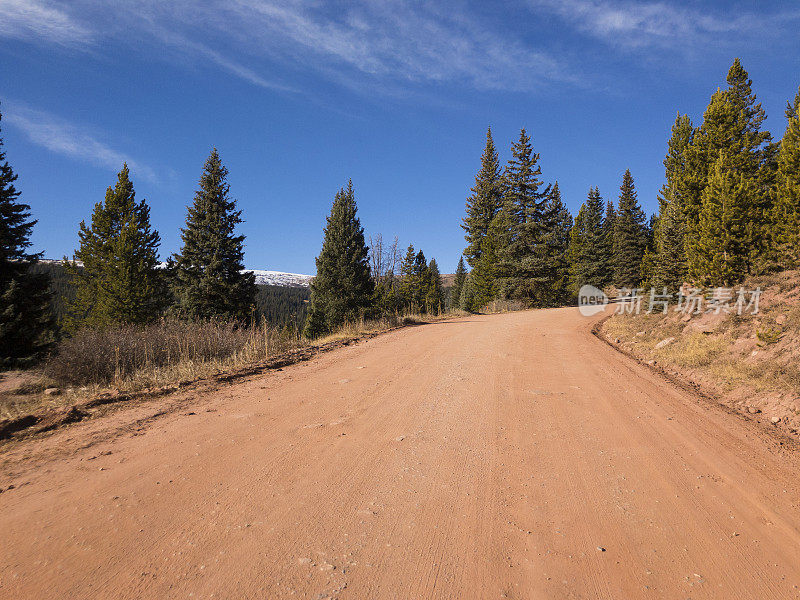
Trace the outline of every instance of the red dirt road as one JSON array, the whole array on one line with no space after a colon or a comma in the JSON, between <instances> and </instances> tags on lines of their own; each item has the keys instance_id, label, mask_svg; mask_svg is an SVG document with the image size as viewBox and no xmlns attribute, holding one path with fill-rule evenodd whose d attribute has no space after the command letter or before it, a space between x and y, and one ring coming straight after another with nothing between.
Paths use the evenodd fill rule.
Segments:
<instances>
[{"instance_id":1,"label":"red dirt road","mask_svg":"<svg viewBox=\"0 0 800 600\"><path fill-rule=\"evenodd\" d=\"M800 597L800 455L750 423L683 392L596 339L574 308L476 317L400 330L283 370L203 394L155 419L168 399L119 412L3 449L1 486L0 501L0 597L5 598L545 598L666 598L775 599Z\"/></svg>"}]
</instances>

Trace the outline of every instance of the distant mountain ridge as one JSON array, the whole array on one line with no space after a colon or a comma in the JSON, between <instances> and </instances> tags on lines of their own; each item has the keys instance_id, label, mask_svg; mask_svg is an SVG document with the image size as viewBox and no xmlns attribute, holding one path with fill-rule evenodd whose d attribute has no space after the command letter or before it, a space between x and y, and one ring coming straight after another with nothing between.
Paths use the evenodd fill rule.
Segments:
<instances>
[{"instance_id":1,"label":"distant mountain ridge","mask_svg":"<svg viewBox=\"0 0 800 600\"><path fill-rule=\"evenodd\" d=\"M261 285L267 285L289 287L309 287L313 276L309 275L265 270L247 270L255 274L256 278L256 284Z\"/></svg>"},{"instance_id":2,"label":"distant mountain ridge","mask_svg":"<svg viewBox=\"0 0 800 600\"><path fill-rule=\"evenodd\" d=\"M308 288L313 277L312 275L301 274L267 270L248 269L247 271L254 273L256 278L256 285L265 285L287 287ZM43 259L39 262L46 264L60 264L64 261L55 259ZM77 266L82 266L81 261L76 261ZM165 266L163 262L161 266Z\"/></svg>"}]
</instances>

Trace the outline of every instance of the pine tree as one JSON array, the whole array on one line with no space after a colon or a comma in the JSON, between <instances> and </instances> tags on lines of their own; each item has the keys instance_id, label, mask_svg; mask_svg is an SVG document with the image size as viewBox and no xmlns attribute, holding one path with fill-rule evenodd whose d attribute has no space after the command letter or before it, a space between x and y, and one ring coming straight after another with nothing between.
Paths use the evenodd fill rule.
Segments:
<instances>
[{"instance_id":1,"label":"pine tree","mask_svg":"<svg viewBox=\"0 0 800 600\"><path fill-rule=\"evenodd\" d=\"M539 265L535 278L535 303L540 306L555 306L567 301L569 296L569 259L568 255L573 218L562 200L558 182L554 183L542 211L542 235L536 249Z\"/></svg>"},{"instance_id":2,"label":"pine tree","mask_svg":"<svg viewBox=\"0 0 800 600\"><path fill-rule=\"evenodd\" d=\"M581 207L575 219L570 235L569 255L570 265L570 284L572 294L576 295L583 285L592 285L600 288L607 277L607 263L604 251L603 210L604 206L602 198L597 188L590 188L587 200Z\"/></svg>"},{"instance_id":3,"label":"pine tree","mask_svg":"<svg viewBox=\"0 0 800 600\"><path fill-rule=\"evenodd\" d=\"M492 230L497 232L498 263L497 267L499 288L506 297L524 300L532 304L539 302L547 293L549 270L547 251L543 246L548 225L545 221L545 205L550 194L550 185L542 190L541 170L538 164L539 154L534 152L529 137L523 127L518 141L512 145L512 156L505 170L503 179L504 187L504 203Z\"/></svg>"},{"instance_id":4,"label":"pine tree","mask_svg":"<svg viewBox=\"0 0 800 600\"><path fill-rule=\"evenodd\" d=\"M369 308L374 288L363 231L358 216L352 181L348 181L348 186L337 192L324 232L322 249L316 260L317 272L311 284L311 294L308 317L304 333L306 337L313 338L332 331L346 322L357 319Z\"/></svg>"},{"instance_id":5,"label":"pine tree","mask_svg":"<svg viewBox=\"0 0 800 600\"><path fill-rule=\"evenodd\" d=\"M31 234L36 221L31 219L30 206L19 201L21 193L14 186L17 176L6 159L2 137L0 137L0 368L27 367L43 357L53 344L53 325L50 308L49 276L31 271L42 254L29 252Z\"/></svg>"},{"instance_id":6,"label":"pine tree","mask_svg":"<svg viewBox=\"0 0 800 600\"><path fill-rule=\"evenodd\" d=\"M606 205L606 211L602 223L602 258L604 266L604 277L595 285L601 289L613 284L615 268L614 247L614 234L617 214L612 201L610 199Z\"/></svg>"},{"instance_id":7,"label":"pine tree","mask_svg":"<svg viewBox=\"0 0 800 600\"><path fill-rule=\"evenodd\" d=\"M401 260L400 271L401 280L400 287L400 293L401 303L408 312L417 312L417 307L415 303L417 283L416 279L415 268L417 253L412 243L410 244L405 255Z\"/></svg>"},{"instance_id":8,"label":"pine tree","mask_svg":"<svg viewBox=\"0 0 800 600\"><path fill-rule=\"evenodd\" d=\"M471 312L476 312L473 308L475 303L474 299L475 295L474 280L472 272L470 272L466 276L459 300L458 306L461 310Z\"/></svg>"},{"instance_id":9,"label":"pine tree","mask_svg":"<svg viewBox=\"0 0 800 600\"><path fill-rule=\"evenodd\" d=\"M444 300L441 277L438 265L435 259L431 259L427 268L428 282L425 300L426 310L429 313L433 313L438 314L442 312L443 308Z\"/></svg>"},{"instance_id":10,"label":"pine tree","mask_svg":"<svg viewBox=\"0 0 800 600\"><path fill-rule=\"evenodd\" d=\"M206 161L192 205L188 209L186 227L181 230L183 245L180 252L174 256L175 266L173 279L177 313L183 316L201 319L219 318L243 320L248 318L254 305L256 292L254 273L244 271L244 235L235 235L236 226L242 223L241 211L236 209L236 201L230 198L230 187L227 181L228 171L222 163L218 152L215 147Z\"/></svg>"},{"instance_id":11,"label":"pine tree","mask_svg":"<svg viewBox=\"0 0 800 600\"><path fill-rule=\"evenodd\" d=\"M671 290L675 290L688 278L685 241L686 225L685 207L686 203L686 173L688 168L687 149L692 145L695 131L688 116L678 114L671 131L667 154L663 162L665 169L665 183L662 187L659 196L659 218L653 229L653 242L652 275L649 280L650 284L658 288L666 287Z\"/></svg>"},{"instance_id":12,"label":"pine tree","mask_svg":"<svg viewBox=\"0 0 800 600\"><path fill-rule=\"evenodd\" d=\"M672 201L665 205L658 222L658 226L654 234L654 255L653 276L650 284L659 289L666 287L672 291L676 291L687 278L687 269L685 247L685 217L680 202Z\"/></svg>"},{"instance_id":13,"label":"pine tree","mask_svg":"<svg viewBox=\"0 0 800 600\"><path fill-rule=\"evenodd\" d=\"M482 242L480 256L468 278L469 285L468 302L462 309L472 312L478 312L498 297L497 274L497 250L496 241L498 237L498 232L493 230L498 224L498 220L494 220L492 228Z\"/></svg>"},{"instance_id":14,"label":"pine tree","mask_svg":"<svg viewBox=\"0 0 800 600\"><path fill-rule=\"evenodd\" d=\"M69 310L66 326L73 330L83 326L105 327L116 323L143 324L158 318L166 306L167 299L162 272L158 268L158 249L161 236L150 226L150 209L144 200L137 202L128 167L125 163L118 176L115 186L107 189L104 201L94 204L90 227L82 220L79 232L80 247L74 254L74 262L68 266L76 281L76 297Z\"/></svg>"},{"instance_id":15,"label":"pine tree","mask_svg":"<svg viewBox=\"0 0 800 600\"><path fill-rule=\"evenodd\" d=\"M464 259L462 255L459 260L455 274L453 286L450 291L450 299L449 304L451 308L456 308L460 307L460 303L461 295L467 275L466 267L464 263Z\"/></svg>"},{"instance_id":16,"label":"pine tree","mask_svg":"<svg viewBox=\"0 0 800 600\"><path fill-rule=\"evenodd\" d=\"M419 250L415 257L413 267L413 290L412 295L414 308L416 312L426 312L426 298L428 291L430 280L427 261L422 250Z\"/></svg>"},{"instance_id":17,"label":"pine tree","mask_svg":"<svg viewBox=\"0 0 800 600\"><path fill-rule=\"evenodd\" d=\"M686 150L687 166L684 177L686 190L683 207L686 217L686 243L688 270L691 279L705 278L716 259L703 254L701 249L708 246L708 240L700 242L700 218L703 198L708 197L705 192L719 158L724 152L726 169L734 169L748 180L743 184L753 193L745 205L748 227L739 234L746 236L741 245L748 249L746 259L740 266L744 269L739 278L761 268L762 257L767 249L764 242L769 237L768 218L770 211L770 190L773 186L777 170L776 160L777 144L772 144L769 132L760 130L766 115L752 90L752 83L737 58L727 76L728 88L713 95L704 115L704 122L695 133L693 142ZM710 233L707 227L704 236Z\"/></svg>"},{"instance_id":18,"label":"pine tree","mask_svg":"<svg viewBox=\"0 0 800 600\"><path fill-rule=\"evenodd\" d=\"M737 168L738 158L723 152L718 158L711 173L708 184L703 193L697 240L697 249L705 257L704 261L697 263L692 274L696 281L707 286L729 286L740 281L746 271L749 252L747 245L751 225L750 218L750 208L753 195L758 193L757 182Z\"/></svg>"},{"instance_id":19,"label":"pine tree","mask_svg":"<svg viewBox=\"0 0 800 600\"><path fill-rule=\"evenodd\" d=\"M773 243L773 251L779 265L784 268L795 268L800 266L800 114L796 111L800 102L800 93L799 91L792 110L787 110L787 128L780 145L780 153L778 159L778 170L772 219Z\"/></svg>"},{"instance_id":20,"label":"pine tree","mask_svg":"<svg viewBox=\"0 0 800 600\"><path fill-rule=\"evenodd\" d=\"M620 190L617 213L614 229L614 283L619 287L633 288L642 281L641 264L647 244L646 217L638 202L633 179L629 170L626 170Z\"/></svg>"},{"instance_id":21,"label":"pine tree","mask_svg":"<svg viewBox=\"0 0 800 600\"><path fill-rule=\"evenodd\" d=\"M467 244L464 255L471 266L475 266L481 257L483 249L483 241L489 232L490 225L500 209L502 204L502 180L500 172L498 155L494 145L490 127L487 131L486 145L481 160L481 167L476 177L471 196L467 198L466 211L462 226L466 233L465 237Z\"/></svg>"}]
</instances>

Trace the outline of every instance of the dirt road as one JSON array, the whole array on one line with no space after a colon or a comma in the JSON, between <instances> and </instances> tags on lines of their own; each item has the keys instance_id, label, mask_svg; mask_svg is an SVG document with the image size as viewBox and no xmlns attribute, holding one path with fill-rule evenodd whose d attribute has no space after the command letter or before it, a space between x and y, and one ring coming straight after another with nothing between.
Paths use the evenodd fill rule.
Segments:
<instances>
[{"instance_id":1,"label":"dirt road","mask_svg":"<svg viewBox=\"0 0 800 600\"><path fill-rule=\"evenodd\" d=\"M2 475L0 499L0 597L5 598L514 598L669 598L772 599L800 597L800 457L752 424L679 390L594 338L575 308L468 318L397 331L290 368L199 396L157 419L159 404L121 411L103 419L77 424L44 438L6 449Z\"/></svg>"}]
</instances>

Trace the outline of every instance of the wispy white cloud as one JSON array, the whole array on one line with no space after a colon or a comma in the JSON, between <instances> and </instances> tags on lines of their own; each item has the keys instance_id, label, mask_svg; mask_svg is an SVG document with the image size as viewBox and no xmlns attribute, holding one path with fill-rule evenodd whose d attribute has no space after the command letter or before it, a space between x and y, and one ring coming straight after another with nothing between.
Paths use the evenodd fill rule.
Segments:
<instances>
[{"instance_id":1,"label":"wispy white cloud","mask_svg":"<svg viewBox=\"0 0 800 600\"><path fill-rule=\"evenodd\" d=\"M671 45L677 47L704 42L713 39L718 42L728 35L741 37L758 36L770 31L772 35L780 32L785 26L800 18L800 10L795 9L772 13L762 11L757 14L739 10L715 11L711 6L704 10L692 9L664 2L644 2L628 0L527 0L533 8L547 11L574 25L578 29L591 36L619 45L642 47L658 45Z\"/></svg>"},{"instance_id":2,"label":"wispy white cloud","mask_svg":"<svg viewBox=\"0 0 800 600\"><path fill-rule=\"evenodd\" d=\"M506 31L487 30L486 24L470 17L465 7L392 0L377 2L370 0L331 3L314 0L133 0L75 0L69 4L69 13L34 0L35 10L24 13L29 0L0 0L0 6L9 5L8 14L27 14L25 19L12 20L0 27L0 34L39 42L82 43L89 49L105 43L129 40L138 51L147 51L147 38L193 59L195 63L208 62L250 83L268 89L295 91L278 73L290 76L316 73L365 93L405 87L454 83L480 89L531 90L548 83L574 83L580 79L569 65L543 50L522 42ZM64 27L55 27L60 18Z\"/></svg>"},{"instance_id":3,"label":"wispy white cloud","mask_svg":"<svg viewBox=\"0 0 800 600\"><path fill-rule=\"evenodd\" d=\"M0 0L0 37L6 37L37 41L47 41L64 45L86 44L92 40L93 35L89 27L83 25L76 21L65 11L39 0Z\"/></svg>"},{"instance_id":4,"label":"wispy white cloud","mask_svg":"<svg viewBox=\"0 0 800 600\"><path fill-rule=\"evenodd\" d=\"M342 5L298 0L287 2L276 2L261 0L238 0L215 6L226 18L209 22L223 33L237 39L252 51L254 47L269 48L270 53L328 74L335 79L347 73L360 75L374 81L391 80L400 85L427 83L460 83L483 89L527 90L547 82L572 82L577 79L569 67L546 52L522 43L509 33L487 30L486 24L470 20L466 11L452 6L444 7L393 0L382 2L351 2Z\"/></svg>"},{"instance_id":5,"label":"wispy white cloud","mask_svg":"<svg viewBox=\"0 0 800 600\"><path fill-rule=\"evenodd\" d=\"M99 139L97 133L68 122L49 113L18 104L4 102L3 120L22 131L33 143L58 154L116 171L126 162L134 175L139 175L153 182L159 181L155 171L150 167L111 147Z\"/></svg>"}]
</instances>

